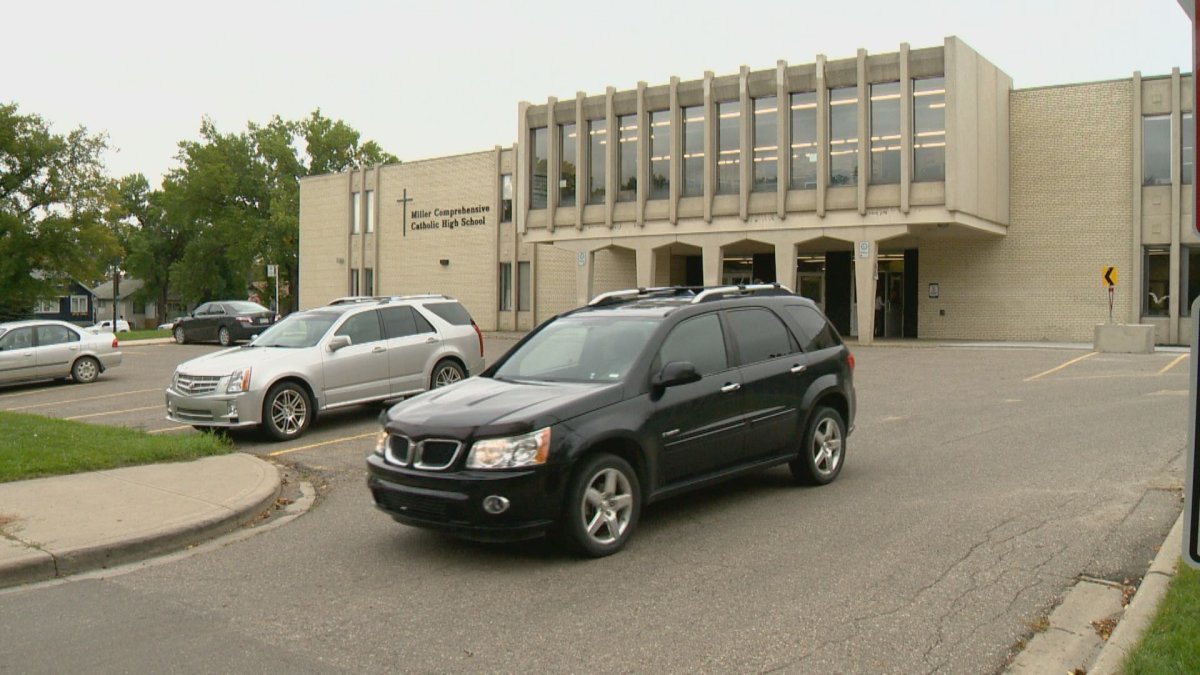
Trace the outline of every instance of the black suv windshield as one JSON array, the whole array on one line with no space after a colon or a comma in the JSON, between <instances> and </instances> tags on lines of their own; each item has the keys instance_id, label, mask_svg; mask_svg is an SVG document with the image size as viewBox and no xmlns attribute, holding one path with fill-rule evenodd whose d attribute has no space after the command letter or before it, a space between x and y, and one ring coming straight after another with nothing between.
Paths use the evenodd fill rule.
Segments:
<instances>
[{"instance_id":1,"label":"black suv windshield","mask_svg":"<svg viewBox=\"0 0 1200 675\"><path fill-rule=\"evenodd\" d=\"M325 334L340 315L332 312L318 312L316 313L299 313L290 315L261 334L251 345L257 347L305 348L314 346Z\"/></svg>"},{"instance_id":2,"label":"black suv windshield","mask_svg":"<svg viewBox=\"0 0 1200 675\"><path fill-rule=\"evenodd\" d=\"M622 379L661 321L656 318L599 316L567 316L546 326L513 352L492 375L499 379L591 382L595 381L614 382Z\"/></svg>"}]
</instances>

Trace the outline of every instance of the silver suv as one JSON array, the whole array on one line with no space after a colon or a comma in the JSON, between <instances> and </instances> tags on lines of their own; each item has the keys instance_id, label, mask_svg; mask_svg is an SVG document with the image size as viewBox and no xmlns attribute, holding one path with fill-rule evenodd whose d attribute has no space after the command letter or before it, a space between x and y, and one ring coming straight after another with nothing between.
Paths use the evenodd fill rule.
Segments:
<instances>
[{"instance_id":1,"label":"silver suv","mask_svg":"<svg viewBox=\"0 0 1200 675\"><path fill-rule=\"evenodd\" d=\"M167 420L199 427L259 427L276 440L290 440L303 434L319 411L358 404L402 398L473 376L484 368L482 334L464 307L452 298L440 295L386 297L377 301L322 307L289 315L248 344L210 354L179 364L166 391Z\"/></svg>"}]
</instances>

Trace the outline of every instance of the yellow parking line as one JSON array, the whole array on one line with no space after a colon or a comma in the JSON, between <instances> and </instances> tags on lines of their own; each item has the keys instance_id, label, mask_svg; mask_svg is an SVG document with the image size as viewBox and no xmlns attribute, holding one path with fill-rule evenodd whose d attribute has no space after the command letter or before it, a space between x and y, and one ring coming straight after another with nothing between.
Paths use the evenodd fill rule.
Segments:
<instances>
[{"instance_id":1,"label":"yellow parking line","mask_svg":"<svg viewBox=\"0 0 1200 675\"><path fill-rule=\"evenodd\" d=\"M162 387L150 389L138 390L73 399L21 406L9 408L5 408L6 411L16 411L42 407L55 406L84 401L96 400L149 392L162 391Z\"/></svg>"},{"instance_id":2,"label":"yellow parking line","mask_svg":"<svg viewBox=\"0 0 1200 675\"><path fill-rule=\"evenodd\" d=\"M1098 353L1094 351L1072 359L1060 365L1027 378L1023 381L1029 382L1061 370L1073 364L1096 355Z\"/></svg>"},{"instance_id":3,"label":"yellow parking line","mask_svg":"<svg viewBox=\"0 0 1200 675\"><path fill-rule=\"evenodd\" d=\"M273 457L313 448L329 445L376 436L378 432L371 432L369 433L336 439L332 440L268 453L268 456Z\"/></svg>"},{"instance_id":4,"label":"yellow parking line","mask_svg":"<svg viewBox=\"0 0 1200 675\"><path fill-rule=\"evenodd\" d=\"M1162 375L1169 371L1173 367L1185 359L1189 357L1189 354L1185 353L1181 354L1160 370L1157 374Z\"/></svg>"},{"instance_id":5,"label":"yellow parking line","mask_svg":"<svg viewBox=\"0 0 1200 675\"><path fill-rule=\"evenodd\" d=\"M149 410L164 407L160 404L158 405L130 409L113 411L109 411L68 417L62 418L66 420L74 420L119 414L131 412L135 412Z\"/></svg>"},{"instance_id":6,"label":"yellow parking line","mask_svg":"<svg viewBox=\"0 0 1200 675\"><path fill-rule=\"evenodd\" d=\"M184 425L182 426L178 426L159 429L151 430L146 431L145 433L150 434L156 434L188 429L193 428L189 425Z\"/></svg>"}]
</instances>

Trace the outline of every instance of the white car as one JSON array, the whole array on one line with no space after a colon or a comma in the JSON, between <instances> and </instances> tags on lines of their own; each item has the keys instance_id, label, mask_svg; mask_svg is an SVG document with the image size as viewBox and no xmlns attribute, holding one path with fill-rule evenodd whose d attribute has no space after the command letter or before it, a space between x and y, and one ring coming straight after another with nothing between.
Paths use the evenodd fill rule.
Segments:
<instances>
[{"instance_id":1,"label":"white car","mask_svg":"<svg viewBox=\"0 0 1200 675\"><path fill-rule=\"evenodd\" d=\"M96 334L85 331L70 323L52 320L27 320L0 324L0 382L8 382L71 377L76 383L90 383L106 370L121 363L122 357L116 336L110 332Z\"/></svg>"},{"instance_id":2,"label":"white car","mask_svg":"<svg viewBox=\"0 0 1200 675\"><path fill-rule=\"evenodd\" d=\"M104 320L84 329L89 332L96 333L109 332L113 332L112 327L112 320ZM131 329L130 324L124 319L117 320L117 328L116 332L129 332Z\"/></svg>"}]
</instances>

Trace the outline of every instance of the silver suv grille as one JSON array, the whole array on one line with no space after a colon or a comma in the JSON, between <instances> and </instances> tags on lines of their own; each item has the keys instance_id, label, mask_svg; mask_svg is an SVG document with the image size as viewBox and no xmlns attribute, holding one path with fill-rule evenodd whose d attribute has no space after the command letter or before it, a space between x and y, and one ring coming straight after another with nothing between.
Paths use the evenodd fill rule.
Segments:
<instances>
[{"instance_id":1,"label":"silver suv grille","mask_svg":"<svg viewBox=\"0 0 1200 675\"><path fill-rule=\"evenodd\" d=\"M177 390L183 394L192 395L200 395L212 393L217 389L221 376L204 376L188 375L181 373L177 376L175 385Z\"/></svg>"},{"instance_id":2,"label":"silver suv grille","mask_svg":"<svg viewBox=\"0 0 1200 675\"><path fill-rule=\"evenodd\" d=\"M415 442L404 436L393 434L389 436L385 452L385 459L392 464L426 470L444 470L452 466L463 448L463 442L451 439L426 439Z\"/></svg>"}]
</instances>

